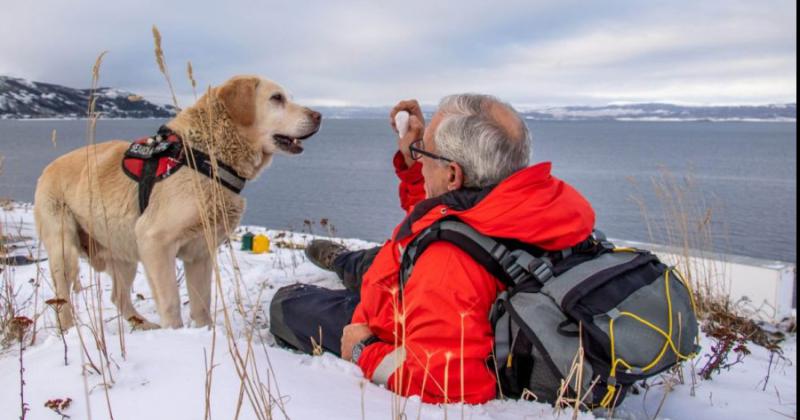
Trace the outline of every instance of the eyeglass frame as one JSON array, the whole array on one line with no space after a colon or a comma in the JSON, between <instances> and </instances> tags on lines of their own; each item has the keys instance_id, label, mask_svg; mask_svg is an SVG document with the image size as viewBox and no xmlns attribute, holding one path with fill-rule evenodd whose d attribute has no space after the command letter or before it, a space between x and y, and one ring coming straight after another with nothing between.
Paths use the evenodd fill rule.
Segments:
<instances>
[{"instance_id":1,"label":"eyeglass frame","mask_svg":"<svg viewBox=\"0 0 800 420\"><path fill-rule=\"evenodd\" d=\"M410 143L409 148L412 160L417 161L423 156L438 160L444 161L450 163L454 162L453 160L433 153L420 148L415 146L415 144L420 144L424 145L423 141L424 140L420 139Z\"/></svg>"}]
</instances>

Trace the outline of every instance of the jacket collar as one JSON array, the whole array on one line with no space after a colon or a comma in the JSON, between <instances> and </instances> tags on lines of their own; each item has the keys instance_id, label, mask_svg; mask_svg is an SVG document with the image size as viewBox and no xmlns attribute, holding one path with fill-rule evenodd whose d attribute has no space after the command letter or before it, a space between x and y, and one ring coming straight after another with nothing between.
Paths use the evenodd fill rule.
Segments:
<instances>
[{"instance_id":1,"label":"jacket collar","mask_svg":"<svg viewBox=\"0 0 800 420\"><path fill-rule=\"evenodd\" d=\"M412 210L398 227L395 232L394 239L398 241L405 239L414 234L413 225L428 214L435 208L439 206L444 206L455 211L462 212L472 209L494 192L501 194L512 192L521 186L529 185L545 180L550 179L552 166L551 162L542 162L518 171L502 181L498 184L488 186L482 189L474 188L464 188L446 193L440 196L423 200L416 204Z\"/></svg>"},{"instance_id":2,"label":"jacket collar","mask_svg":"<svg viewBox=\"0 0 800 420\"><path fill-rule=\"evenodd\" d=\"M487 196L497 185L492 185L481 189L477 188L463 188L455 191L451 191L439 196L423 200L417 204L404 220L401 224L395 236L395 240L401 240L407 238L413 233L412 228L413 224L427 214L434 208L441 205L459 211L463 211L472 208Z\"/></svg>"}]
</instances>

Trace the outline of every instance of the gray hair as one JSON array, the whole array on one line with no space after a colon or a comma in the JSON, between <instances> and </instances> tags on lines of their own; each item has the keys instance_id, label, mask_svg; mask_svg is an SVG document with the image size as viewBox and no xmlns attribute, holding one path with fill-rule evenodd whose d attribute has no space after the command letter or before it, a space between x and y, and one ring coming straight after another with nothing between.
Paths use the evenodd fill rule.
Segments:
<instances>
[{"instance_id":1,"label":"gray hair","mask_svg":"<svg viewBox=\"0 0 800 420\"><path fill-rule=\"evenodd\" d=\"M434 135L434 142L438 153L452 160L460 165L464 174L464 187L481 188L496 184L528 165L531 139L527 127L522 119L511 106L490 95L468 94L459 94L445 97L441 100L438 111L444 116ZM492 112L492 108L510 113L513 117L511 126L502 123L496 112Z\"/></svg>"}]
</instances>

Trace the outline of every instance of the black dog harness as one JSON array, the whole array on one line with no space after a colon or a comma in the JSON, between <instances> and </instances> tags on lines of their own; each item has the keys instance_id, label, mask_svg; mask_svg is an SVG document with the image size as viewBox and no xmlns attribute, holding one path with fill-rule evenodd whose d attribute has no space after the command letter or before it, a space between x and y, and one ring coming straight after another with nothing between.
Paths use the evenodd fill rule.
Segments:
<instances>
[{"instance_id":1,"label":"black dog harness","mask_svg":"<svg viewBox=\"0 0 800 420\"><path fill-rule=\"evenodd\" d=\"M133 180L138 183L138 193L140 213L143 213L148 205L150 196L155 183L168 177L179 170L183 165L187 165L193 169L215 180L238 195L244 187L246 179L242 177L231 167L218 160L215 172L209 155L193 148L186 148L191 156L184 153L184 146L180 137L166 126L161 126L156 136L144 138L134 141L125 153L122 162L123 171Z\"/></svg>"}]
</instances>

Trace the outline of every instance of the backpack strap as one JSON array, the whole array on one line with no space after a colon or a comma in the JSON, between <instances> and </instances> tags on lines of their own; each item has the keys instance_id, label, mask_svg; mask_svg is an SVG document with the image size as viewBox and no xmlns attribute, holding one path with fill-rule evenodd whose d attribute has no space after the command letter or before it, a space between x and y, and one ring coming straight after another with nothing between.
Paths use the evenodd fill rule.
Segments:
<instances>
[{"instance_id":1,"label":"backpack strap","mask_svg":"<svg viewBox=\"0 0 800 420\"><path fill-rule=\"evenodd\" d=\"M405 284L410 277L416 261L429 245L437 241L444 241L452 243L464 251L491 274L502 282L509 288L513 288L522 283L531 280L538 283L540 287L553 277L552 263L547 256L537 257L522 249L511 250L496 240L480 233L465 223L457 219L445 219L431 225L417 236L405 249L402 258L400 270L400 288L401 296Z\"/></svg>"}]
</instances>

